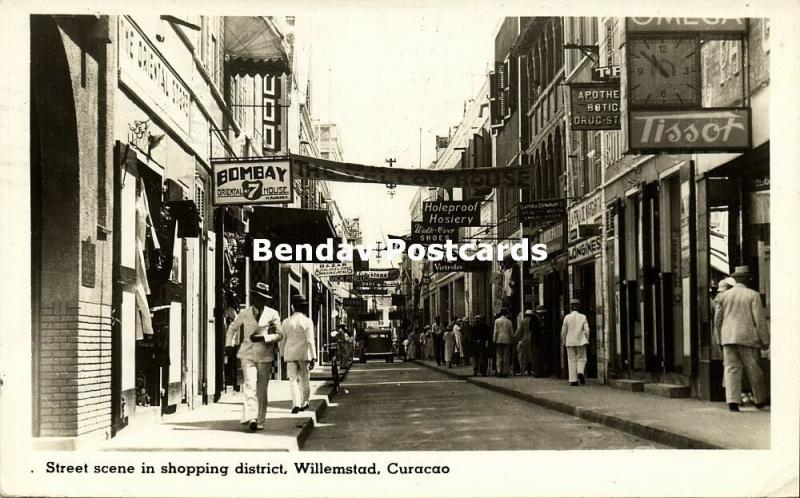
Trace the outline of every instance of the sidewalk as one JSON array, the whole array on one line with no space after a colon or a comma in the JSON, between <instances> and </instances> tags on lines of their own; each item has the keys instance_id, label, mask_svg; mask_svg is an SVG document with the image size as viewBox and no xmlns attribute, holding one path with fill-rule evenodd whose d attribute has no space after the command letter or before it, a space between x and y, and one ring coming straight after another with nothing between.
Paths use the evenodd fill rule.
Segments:
<instances>
[{"instance_id":1,"label":"sidewalk","mask_svg":"<svg viewBox=\"0 0 800 498\"><path fill-rule=\"evenodd\" d=\"M135 424L122 430L112 439L100 441L91 449L102 451L296 451L300 449L315 425L317 418L323 414L333 393L331 383L323 380L312 379L310 409L296 414L291 414L292 405L288 381L270 381L267 419L264 430L251 433L240 421L243 392L229 392L223 395L219 402L161 417L161 422Z\"/></svg>"},{"instance_id":2,"label":"sidewalk","mask_svg":"<svg viewBox=\"0 0 800 498\"><path fill-rule=\"evenodd\" d=\"M770 411L758 411L751 405L744 407L741 413L729 412L725 403L708 402L694 399L671 399L650 394L622 391L587 380L587 385L579 387L569 386L566 380L550 378L516 377L505 378L489 377L472 377L472 367L458 367L450 369L438 366L432 361L415 360L420 364L456 378L461 378L475 385L499 392L555 410L623 431L680 449L770 449Z\"/></svg>"}]
</instances>

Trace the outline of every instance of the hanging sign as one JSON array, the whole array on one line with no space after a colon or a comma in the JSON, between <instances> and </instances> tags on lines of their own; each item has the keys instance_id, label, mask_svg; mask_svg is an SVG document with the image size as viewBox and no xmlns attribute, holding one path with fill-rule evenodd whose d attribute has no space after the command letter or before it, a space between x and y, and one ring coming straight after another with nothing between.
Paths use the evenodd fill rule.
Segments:
<instances>
[{"instance_id":1,"label":"hanging sign","mask_svg":"<svg viewBox=\"0 0 800 498\"><path fill-rule=\"evenodd\" d=\"M357 297L344 297L342 300L342 306L348 310L359 311L366 311L367 307L367 301L361 298Z\"/></svg>"},{"instance_id":2,"label":"hanging sign","mask_svg":"<svg viewBox=\"0 0 800 498\"><path fill-rule=\"evenodd\" d=\"M314 265L314 272L317 277L351 276L354 274L352 262L344 262L342 263L320 263Z\"/></svg>"},{"instance_id":3,"label":"hanging sign","mask_svg":"<svg viewBox=\"0 0 800 498\"><path fill-rule=\"evenodd\" d=\"M592 68L592 80L600 82L611 81L616 81L620 79L621 72L621 68L618 64L613 66L609 66L599 67Z\"/></svg>"},{"instance_id":4,"label":"hanging sign","mask_svg":"<svg viewBox=\"0 0 800 498\"><path fill-rule=\"evenodd\" d=\"M750 109L702 109L687 111L630 111L628 118L628 153L679 152L740 152L748 150L751 144Z\"/></svg>"},{"instance_id":5,"label":"hanging sign","mask_svg":"<svg viewBox=\"0 0 800 498\"><path fill-rule=\"evenodd\" d=\"M569 210L569 215L568 222L569 226L568 239L571 242L580 238L578 232L580 225L586 225L595 223L602 218L602 212L603 208L600 195L599 193L573 206Z\"/></svg>"},{"instance_id":6,"label":"hanging sign","mask_svg":"<svg viewBox=\"0 0 800 498\"><path fill-rule=\"evenodd\" d=\"M417 222L411 221L411 228L410 242L425 245L435 243L443 244L448 240L454 242L458 242L458 227L448 227L427 225L421 222Z\"/></svg>"},{"instance_id":7,"label":"hanging sign","mask_svg":"<svg viewBox=\"0 0 800 498\"><path fill-rule=\"evenodd\" d=\"M329 277L330 282L337 283L349 283L353 282L353 277L352 273L347 275L333 275Z\"/></svg>"},{"instance_id":8,"label":"hanging sign","mask_svg":"<svg viewBox=\"0 0 800 498\"><path fill-rule=\"evenodd\" d=\"M484 167L464 169L410 169L370 166L342 162L291 154L294 178L355 183L370 183L453 188L530 188L532 180L532 169L526 166L504 167Z\"/></svg>"},{"instance_id":9,"label":"hanging sign","mask_svg":"<svg viewBox=\"0 0 800 498\"><path fill-rule=\"evenodd\" d=\"M381 282L395 280L400 277L400 270L397 268L388 268L384 269L372 269L364 271L360 271L355 274L354 281L377 281Z\"/></svg>"},{"instance_id":10,"label":"hanging sign","mask_svg":"<svg viewBox=\"0 0 800 498\"><path fill-rule=\"evenodd\" d=\"M430 226L457 227L469 227L480 226L480 221L481 201L425 201L423 204L423 219L422 224Z\"/></svg>"},{"instance_id":11,"label":"hanging sign","mask_svg":"<svg viewBox=\"0 0 800 498\"><path fill-rule=\"evenodd\" d=\"M620 88L619 83L574 83L570 85L571 119L571 130L576 131L601 130L620 130Z\"/></svg>"},{"instance_id":12,"label":"hanging sign","mask_svg":"<svg viewBox=\"0 0 800 498\"><path fill-rule=\"evenodd\" d=\"M659 17L628 17L626 21L627 33L698 33L702 35L727 34L743 35L747 33L747 19L743 18L681 18Z\"/></svg>"},{"instance_id":13,"label":"hanging sign","mask_svg":"<svg viewBox=\"0 0 800 498\"><path fill-rule=\"evenodd\" d=\"M481 272L489 270L489 262L485 261L459 261L451 262L444 261L440 262L432 262L432 268L433 272L441 273L454 272Z\"/></svg>"},{"instance_id":14,"label":"hanging sign","mask_svg":"<svg viewBox=\"0 0 800 498\"><path fill-rule=\"evenodd\" d=\"M280 159L262 158L257 161L212 161L213 177L213 205L246 205L291 203L293 199L293 178L289 159Z\"/></svg>"},{"instance_id":15,"label":"hanging sign","mask_svg":"<svg viewBox=\"0 0 800 498\"><path fill-rule=\"evenodd\" d=\"M600 253L601 247L601 236L590 237L590 238L581 240L581 241L569 246L568 251L568 258L570 264L582 261L591 258Z\"/></svg>"},{"instance_id":16,"label":"hanging sign","mask_svg":"<svg viewBox=\"0 0 800 498\"><path fill-rule=\"evenodd\" d=\"M354 287L352 290L353 293L364 295L388 295L390 290L389 288L373 287Z\"/></svg>"},{"instance_id":17,"label":"hanging sign","mask_svg":"<svg viewBox=\"0 0 800 498\"><path fill-rule=\"evenodd\" d=\"M377 312L370 312L368 313L363 313L358 316L359 321L380 321L381 317L379 313Z\"/></svg>"},{"instance_id":18,"label":"hanging sign","mask_svg":"<svg viewBox=\"0 0 800 498\"><path fill-rule=\"evenodd\" d=\"M554 200L544 200L518 203L518 213L519 221L523 223L536 223L548 220L559 220L566 216L566 199L556 199Z\"/></svg>"}]
</instances>

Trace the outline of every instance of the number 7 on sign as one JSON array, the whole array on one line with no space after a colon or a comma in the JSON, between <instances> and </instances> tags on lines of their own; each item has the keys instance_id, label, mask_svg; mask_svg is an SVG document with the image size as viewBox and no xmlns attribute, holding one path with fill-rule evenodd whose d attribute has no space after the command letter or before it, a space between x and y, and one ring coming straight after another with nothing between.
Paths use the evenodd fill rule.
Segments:
<instances>
[{"instance_id":1,"label":"number 7 on sign","mask_svg":"<svg viewBox=\"0 0 800 498\"><path fill-rule=\"evenodd\" d=\"M261 181L255 180L257 181L245 181L242 183L243 195L246 199L251 200L255 200L259 199L262 195L263 186Z\"/></svg>"}]
</instances>

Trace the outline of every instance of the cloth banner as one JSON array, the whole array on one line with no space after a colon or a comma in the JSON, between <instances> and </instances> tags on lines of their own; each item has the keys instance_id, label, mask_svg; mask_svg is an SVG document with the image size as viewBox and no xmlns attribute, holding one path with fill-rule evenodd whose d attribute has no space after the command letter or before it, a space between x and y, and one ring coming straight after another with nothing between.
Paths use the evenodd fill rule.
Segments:
<instances>
[{"instance_id":1,"label":"cloth banner","mask_svg":"<svg viewBox=\"0 0 800 498\"><path fill-rule=\"evenodd\" d=\"M533 170L528 166L488 168L435 170L431 169L409 169L382 167L335 161L292 154L292 169L294 178L355 183L368 183L455 188L501 188L526 189L531 187Z\"/></svg>"}]
</instances>

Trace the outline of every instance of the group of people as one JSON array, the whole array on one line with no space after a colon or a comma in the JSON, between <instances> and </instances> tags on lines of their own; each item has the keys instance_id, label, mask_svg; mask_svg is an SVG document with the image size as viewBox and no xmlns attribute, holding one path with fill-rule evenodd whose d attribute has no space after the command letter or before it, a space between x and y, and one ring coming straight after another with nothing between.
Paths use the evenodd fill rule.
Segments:
<instances>
[{"instance_id":1,"label":"group of people","mask_svg":"<svg viewBox=\"0 0 800 498\"><path fill-rule=\"evenodd\" d=\"M545 376L544 362L544 308L540 307L536 311L528 309L519 317L516 328L513 323L511 309L504 307L494 318L493 326L488 324L485 317L476 314L470 322L468 317L458 318L449 324L443 326L439 316L435 317L433 325L426 326L420 331L412 330L405 341L406 359L435 360L438 366L445 365L449 368L471 364L474 376L495 375L499 377L509 377L513 369L520 375ZM569 384L575 386L585 384L585 370L589 340L589 327L587 317L579 311L580 300L571 299L571 312L565 316L561 331L561 343L566 348L569 374Z\"/></svg>"},{"instance_id":2,"label":"group of people","mask_svg":"<svg viewBox=\"0 0 800 498\"><path fill-rule=\"evenodd\" d=\"M293 405L292 414L309 408L310 386L310 373L316 361L316 350L314 324L306 314L308 302L303 295L293 295L291 299L291 315L282 322L279 312L267 304L272 300L267 284L258 283L251 291L251 305L238 313L228 326L225 345L229 356L238 345L236 357L240 360L244 378L244 400L240 424L246 425L250 431L263 430L266 418L268 399L268 387L273 365L282 356L286 363Z\"/></svg>"},{"instance_id":3,"label":"group of people","mask_svg":"<svg viewBox=\"0 0 800 498\"><path fill-rule=\"evenodd\" d=\"M536 313L532 310L526 310L519 318L517 326L513 326L510 309L503 307L489 324L485 316L475 315L471 320L467 317L460 317L448 324L443 325L439 316L435 317L433 325L426 326L421 331L411 330L405 342L406 359L434 360L440 366L454 367L471 365L475 376L495 375L501 377L508 377L514 369L520 374L538 376L544 375L544 346L543 342L544 327L543 308L539 308Z\"/></svg>"}]
</instances>

